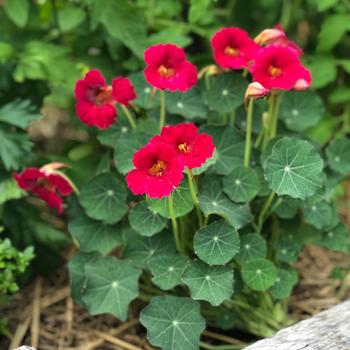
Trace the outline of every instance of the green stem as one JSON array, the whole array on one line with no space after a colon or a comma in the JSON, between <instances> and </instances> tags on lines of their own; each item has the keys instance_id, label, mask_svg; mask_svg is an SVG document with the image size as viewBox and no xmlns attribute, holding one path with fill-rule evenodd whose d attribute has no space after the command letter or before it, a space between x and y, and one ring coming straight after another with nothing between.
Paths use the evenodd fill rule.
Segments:
<instances>
[{"instance_id":1,"label":"green stem","mask_svg":"<svg viewBox=\"0 0 350 350\"><path fill-rule=\"evenodd\" d=\"M165 124L166 107L166 103L165 94L164 90L160 90L160 118L159 125L160 131L161 131Z\"/></svg>"},{"instance_id":2,"label":"green stem","mask_svg":"<svg viewBox=\"0 0 350 350\"><path fill-rule=\"evenodd\" d=\"M259 232L261 232L262 226L264 222L265 216L275 196L275 194L276 193L272 192L271 193L264 204L258 218L258 228Z\"/></svg>"},{"instance_id":3,"label":"green stem","mask_svg":"<svg viewBox=\"0 0 350 350\"><path fill-rule=\"evenodd\" d=\"M130 112L127 107L126 107L122 105L119 106L121 106L123 111L125 115L128 120L129 123L133 130L134 129L136 128L136 124Z\"/></svg>"},{"instance_id":4,"label":"green stem","mask_svg":"<svg viewBox=\"0 0 350 350\"><path fill-rule=\"evenodd\" d=\"M284 30L287 30L289 26L291 18L293 5L293 1L291 0L283 0L282 7L282 11L281 15L280 22L279 22Z\"/></svg>"},{"instance_id":5,"label":"green stem","mask_svg":"<svg viewBox=\"0 0 350 350\"><path fill-rule=\"evenodd\" d=\"M248 103L247 116L246 135L245 145L244 164L245 167L249 167L250 160L251 144L252 125L253 119L253 107L254 99L250 98Z\"/></svg>"},{"instance_id":6,"label":"green stem","mask_svg":"<svg viewBox=\"0 0 350 350\"><path fill-rule=\"evenodd\" d=\"M199 344L202 349L211 350L237 350L244 349L242 348L246 345L212 345L201 341Z\"/></svg>"},{"instance_id":7,"label":"green stem","mask_svg":"<svg viewBox=\"0 0 350 350\"><path fill-rule=\"evenodd\" d=\"M169 212L172 224L174 238L177 250L181 253L182 252L182 248L179 234L179 230L177 221L175 216L173 202L173 196L171 193L168 197L168 204Z\"/></svg>"},{"instance_id":8,"label":"green stem","mask_svg":"<svg viewBox=\"0 0 350 350\"><path fill-rule=\"evenodd\" d=\"M277 209L282 203L284 199L283 198L279 198L274 204L269 211L267 215L268 216L269 216L274 212L276 211L274 210L278 210Z\"/></svg>"},{"instance_id":9,"label":"green stem","mask_svg":"<svg viewBox=\"0 0 350 350\"><path fill-rule=\"evenodd\" d=\"M280 103L279 96L276 94L274 98L274 104L273 115L271 133L270 138L272 139L276 137L278 124L279 110Z\"/></svg>"},{"instance_id":10,"label":"green stem","mask_svg":"<svg viewBox=\"0 0 350 350\"><path fill-rule=\"evenodd\" d=\"M235 111L232 111L230 114L230 126L233 127L235 126Z\"/></svg>"},{"instance_id":11,"label":"green stem","mask_svg":"<svg viewBox=\"0 0 350 350\"><path fill-rule=\"evenodd\" d=\"M190 190L192 199L196 210L198 219L199 227L201 228L203 225L203 220L201 212L199 205L199 203L195 188L193 179L193 175L190 169L187 169L187 173L189 185Z\"/></svg>"}]
</instances>

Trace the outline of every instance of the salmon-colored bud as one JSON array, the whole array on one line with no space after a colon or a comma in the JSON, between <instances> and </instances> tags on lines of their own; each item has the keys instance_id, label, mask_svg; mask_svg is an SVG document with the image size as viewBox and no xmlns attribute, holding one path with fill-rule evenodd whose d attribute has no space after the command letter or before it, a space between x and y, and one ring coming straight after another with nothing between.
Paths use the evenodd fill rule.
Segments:
<instances>
[{"instance_id":1,"label":"salmon-colored bud","mask_svg":"<svg viewBox=\"0 0 350 350\"><path fill-rule=\"evenodd\" d=\"M256 36L254 40L257 44L262 45L268 45L273 43L281 39L287 38L286 37L286 35L284 31L278 27L277 28L267 29L264 30Z\"/></svg>"},{"instance_id":2,"label":"salmon-colored bud","mask_svg":"<svg viewBox=\"0 0 350 350\"><path fill-rule=\"evenodd\" d=\"M53 163L49 163L40 168L40 170L44 172L46 174L54 173L56 170L61 169L69 166L66 165L66 164L58 162L51 162Z\"/></svg>"},{"instance_id":3,"label":"salmon-colored bud","mask_svg":"<svg viewBox=\"0 0 350 350\"><path fill-rule=\"evenodd\" d=\"M263 85L258 82L254 82L249 84L247 90L246 88L245 97L245 104L247 104L249 99L252 98L256 99L261 98L265 96L269 93L269 90L264 87Z\"/></svg>"},{"instance_id":4,"label":"salmon-colored bud","mask_svg":"<svg viewBox=\"0 0 350 350\"><path fill-rule=\"evenodd\" d=\"M294 86L294 90L297 91L302 91L308 89L310 86L310 82L306 81L308 80L302 79L298 79L295 84Z\"/></svg>"}]
</instances>

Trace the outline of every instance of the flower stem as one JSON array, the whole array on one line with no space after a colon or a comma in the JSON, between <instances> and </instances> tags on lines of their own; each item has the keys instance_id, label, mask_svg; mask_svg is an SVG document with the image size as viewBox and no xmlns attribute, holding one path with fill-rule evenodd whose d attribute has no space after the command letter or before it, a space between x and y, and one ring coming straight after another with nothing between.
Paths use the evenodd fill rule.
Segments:
<instances>
[{"instance_id":1,"label":"flower stem","mask_svg":"<svg viewBox=\"0 0 350 350\"><path fill-rule=\"evenodd\" d=\"M203 225L203 220L201 212L199 205L199 203L196 192L193 180L193 175L190 169L187 169L187 173L190 191L193 202L196 209L198 219L199 227L202 227Z\"/></svg>"},{"instance_id":2,"label":"flower stem","mask_svg":"<svg viewBox=\"0 0 350 350\"><path fill-rule=\"evenodd\" d=\"M165 124L166 106L166 102L164 89L159 91L160 95L160 118L159 125L160 131L161 131Z\"/></svg>"},{"instance_id":3,"label":"flower stem","mask_svg":"<svg viewBox=\"0 0 350 350\"><path fill-rule=\"evenodd\" d=\"M235 110L231 112L230 115L230 126L233 127L235 126Z\"/></svg>"},{"instance_id":4,"label":"flower stem","mask_svg":"<svg viewBox=\"0 0 350 350\"><path fill-rule=\"evenodd\" d=\"M181 253L182 252L182 248L180 240L178 224L175 216L174 209L173 200L173 196L171 193L168 197L168 204L169 212L172 223L173 233L176 246L177 250Z\"/></svg>"},{"instance_id":5,"label":"flower stem","mask_svg":"<svg viewBox=\"0 0 350 350\"><path fill-rule=\"evenodd\" d=\"M279 106L279 97L276 92L272 92L271 97L271 110L269 113L269 124L270 122L269 129L270 133L269 135L269 139L274 139L272 138L276 137L277 131L278 122Z\"/></svg>"},{"instance_id":6,"label":"flower stem","mask_svg":"<svg viewBox=\"0 0 350 350\"><path fill-rule=\"evenodd\" d=\"M134 129L136 128L136 124L130 112L127 107L126 107L122 105L121 106L125 115L128 120L129 123L133 130Z\"/></svg>"},{"instance_id":7,"label":"flower stem","mask_svg":"<svg viewBox=\"0 0 350 350\"><path fill-rule=\"evenodd\" d=\"M247 116L246 135L245 145L244 164L245 167L249 167L250 160L251 144L252 123L253 121L253 105L254 99L250 98L248 103Z\"/></svg>"},{"instance_id":8,"label":"flower stem","mask_svg":"<svg viewBox=\"0 0 350 350\"><path fill-rule=\"evenodd\" d=\"M263 206L259 215L258 220L258 231L261 232L262 226L264 222L265 216L275 196L275 194L276 193L272 192L271 193L266 201Z\"/></svg>"}]
</instances>

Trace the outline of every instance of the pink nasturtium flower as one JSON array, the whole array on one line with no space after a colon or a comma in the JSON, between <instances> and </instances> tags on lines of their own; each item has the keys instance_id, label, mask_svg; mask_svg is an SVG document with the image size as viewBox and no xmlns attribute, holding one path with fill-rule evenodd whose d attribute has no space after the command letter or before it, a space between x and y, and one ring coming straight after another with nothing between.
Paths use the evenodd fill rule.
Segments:
<instances>
[{"instance_id":1,"label":"pink nasturtium flower","mask_svg":"<svg viewBox=\"0 0 350 350\"><path fill-rule=\"evenodd\" d=\"M285 32L279 24L278 24L273 28L264 30L255 37L254 41L258 44L262 46L276 45L279 46L288 47L292 49L300 56L304 53L303 52L301 48L295 43L293 41L289 40Z\"/></svg>"},{"instance_id":2,"label":"pink nasturtium flower","mask_svg":"<svg viewBox=\"0 0 350 350\"><path fill-rule=\"evenodd\" d=\"M185 50L173 44L160 44L158 45L154 45L150 47L145 51L144 58L147 66L144 71L145 78L150 85L157 89L174 91L178 90L183 92L192 88L197 82L197 69L192 63L186 60Z\"/></svg>"},{"instance_id":3,"label":"pink nasturtium flower","mask_svg":"<svg viewBox=\"0 0 350 350\"><path fill-rule=\"evenodd\" d=\"M183 178L183 171L184 167L180 162L174 149L170 146L160 142L152 142L143 147L134 154L133 161L135 168L128 173L126 177L126 181L131 191L136 195L146 194L151 198L161 198L169 195L180 183Z\"/></svg>"},{"instance_id":4,"label":"pink nasturtium flower","mask_svg":"<svg viewBox=\"0 0 350 350\"><path fill-rule=\"evenodd\" d=\"M62 196L69 196L73 191L72 183L62 174L56 172L56 170L65 166L63 163L51 163L40 168L30 167L25 169L20 173L14 173L13 176L20 188L28 192L35 194L44 201L45 201L48 206L57 210L60 215L63 212L62 203Z\"/></svg>"},{"instance_id":5,"label":"pink nasturtium flower","mask_svg":"<svg viewBox=\"0 0 350 350\"><path fill-rule=\"evenodd\" d=\"M170 145L175 151L181 163L186 167L190 169L198 167L204 164L206 160L212 156L215 149L211 136L204 133L199 133L197 127L192 123L183 123L172 126L167 126L162 129L161 136L156 136L152 139L158 142L164 142Z\"/></svg>"},{"instance_id":6,"label":"pink nasturtium flower","mask_svg":"<svg viewBox=\"0 0 350 350\"><path fill-rule=\"evenodd\" d=\"M253 82L248 85L248 86L245 93L245 104L247 105L249 99L252 98L256 99L265 97L269 92L269 90L267 89L262 85L258 82Z\"/></svg>"},{"instance_id":7,"label":"pink nasturtium flower","mask_svg":"<svg viewBox=\"0 0 350 350\"><path fill-rule=\"evenodd\" d=\"M244 30L236 27L231 27L227 28L223 28L214 34L211 40L211 44L215 61L221 68L240 69L248 67L250 63L254 58L255 54L259 50L259 46L252 40Z\"/></svg>"},{"instance_id":8,"label":"pink nasturtium flower","mask_svg":"<svg viewBox=\"0 0 350 350\"><path fill-rule=\"evenodd\" d=\"M99 70L93 69L87 73L83 79L77 81L75 88L76 106L76 113L80 120L89 126L95 126L100 129L107 129L110 125L114 123L117 115L116 103L124 105L128 105L136 96L134 88L129 79L122 77L114 78L111 86L107 84L105 79Z\"/></svg>"},{"instance_id":9,"label":"pink nasturtium flower","mask_svg":"<svg viewBox=\"0 0 350 350\"><path fill-rule=\"evenodd\" d=\"M309 72L302 64L299 57L294 50L288 47L279 46L275 45L271 45L259 50L255 57L253 66L250 69L254 81L258 82L268 89L275 89L288 90L293 89L296 83L299 79L303 79L311 83L311 76ZM306 75L309 78L305 79Z\"/></svg>"}]
</instances>

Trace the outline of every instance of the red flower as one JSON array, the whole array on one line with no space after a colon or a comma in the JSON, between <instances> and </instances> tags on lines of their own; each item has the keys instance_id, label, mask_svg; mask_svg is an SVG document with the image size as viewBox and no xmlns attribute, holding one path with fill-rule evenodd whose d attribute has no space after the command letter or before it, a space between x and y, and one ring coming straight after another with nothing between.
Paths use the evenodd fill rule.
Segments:
<instances>
[{"instance_id":1,"label":"red flower","mask_svg":"<svg viewBox=\"0 0 350 350\"><path fill-rule=\"evenodd\" d=\"M117 111L115 105L116 102L126 105L136 97L133 85L131 83L127 78L119 77L114 79L111 86L107 85L105 79L98 69L93 69L86 74L84 79L78 80L75 87L76 105L76 113L81 121L90 126L95 126L101 129L105 129L115 122Z\"/></svg>"},{"instance_id":2,"label":"red flower","mask_svg":"<svg viewBox=\"0 0 350 350\"><path fill-rule=\"evenodd\" d=\"M142 148L134 154L133 161L135 169L131 170L126 177L126 179L128 186L135 195L147 194L150 198L161 198L169 195L180 183L183 178L183 166L178 159L176 153L171 146L164 144L165 143L152 142Z\"/></svg>"},{"instance_id":3,"label":"red flower","mask_svg":"<svg viewBox=\"0 0 350 350\"><path fill-rule=\"evenodd\" d=\"M302 65L298 56L295 51L287 47L273 45L262 49L256 54L254 65L250 68L253 78L253 80L258 82L268 89L277 89L288 90L292 89L299 78L304 78L306 69Z\"/></svg>"},{"instance_id":4,"label":"red flower","mask_svg":"<svg viewBox=\"0 0 350 350\"><path fill-rule=\"evenodd\" d=\"M303 53L303 52L301 48L295 43L287 38L287 36L282 27L278 24L273 28L271 29L266 29L261 32L254 40L257 44L264 46L275 45L286 47L288 47L294 50L300 57Z\"/></svg>"},{"instance_id":5,"label":"red flower","mask_svg":"<svg viewBox=\"0 0 350 350\"><path fill-rule=\"evenodd\" d=\"M295 83L294 86L294 90L299 91L305 90L309 88L311 84L311 80L312 80L310 71L308 69L304 68L300 70L298 79Z\"/></svg>"},{"instance_id":6,"label":"red flower","mask_svg":"<svg viewBox=\"0 0 350 350\"><path fill-rule=\"evenodd\" d=\"M55 172L59 163L53 163L40 168L26 168L20 173L14 173L13 176L20 188L28 192L31 192L37 195L46 202L49 207L56 208L59 214L63 212L62 205L62 200L61 196L69 196L73 191L72 185L70 183L63 175Z\"/></svg>"},{"instance_id":7,"label":"red flower","mask_svg":"<svg viewBox=\"0 0 350 350\"><path fill-rule=\"evenodd\" d=\"M186 60L186 56L184 50L172 44L160 44L149 47L145 52L144 57L147 66L144 71L145 77L148 83L157 89L174 91L179 90L183 92L193 87L197 82L197 69L193 64Z\"/></svg>"},{"instance_id":8,"label":"red flower","mask_svg":"<svg viewBox=\"0 0 350 350\"><path fill-rule=\"evenodd\" d=\"M252 61L259 47L248 35L244 30L234 27L230 27L228 28L224 28L214 34L211 40L211 44L215 62L223 68L238 69L248 67L250 62Z\"/></svg>"},{"instance_id":9,"label":"red flower","mask_svg":"<svg viewBox=\"0 0 350 350\"><path fill-rule=\"evenodd\" d=\"M197 127L192 123L184 123L173 126L167 126L162 129L161 136L156 136L150 141L161 141L171 145L176 152L179 159L182 164L190 169L198 167L205 163L206 160L212 156L215 149L211 136L203 133L199 133Z\"/></svg>"}]
</instances>

